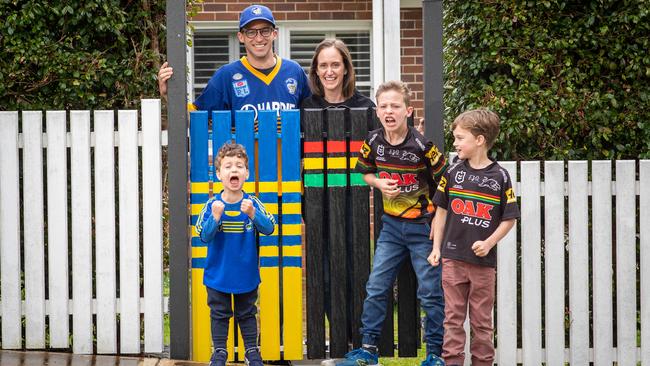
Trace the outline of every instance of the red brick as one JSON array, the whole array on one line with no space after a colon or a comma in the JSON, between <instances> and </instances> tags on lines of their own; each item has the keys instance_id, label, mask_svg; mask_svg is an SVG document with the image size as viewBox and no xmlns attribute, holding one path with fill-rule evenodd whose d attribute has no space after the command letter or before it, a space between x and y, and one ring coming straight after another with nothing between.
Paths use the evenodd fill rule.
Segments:
<instances>
[{"instance_id":1,"label":"red brick","mask_svg":"<svg viewBox=\"0 0 650 366\"><path fill-rule=\"evenodd\" d=\"M296 10L299 11L317 11L319 8L319 4L315 3L306 3L302 4L296 4Z\"/></svg>"},{"instance_id":2,"label":"red brick","mask_svg":"<svg viewBox=\"0 0 650 366\"><path fill-rule=\"evenodd\" d=\"M333 15L332 12L314 12L310 14L311 19L318 20L329 20L333 19ZM323 5L322 3L321 6Z\"/></svg>"},{"instance_id":3,"label":"red brick","mask_svg":"<svg viewBox=\"0 0 650 366\"><path fill-rule=\"evenodd\" d=\"M423 54L423 52L422 48L410 47L404 47L402 44L402 54L405 55L414 55L419 56Z\"/></svg>"},{"instance_id":4,"label":"red brick","mask_svg":"<svg viewBox=\"0 0 650 366\"><path fill-rule=\"evenodd\" d=\"M344 3L343 5L343 9L346 10L367 10L367 4L363 3Z\"/></svg>"},{"instance_id":5,"label":"red brick","mask_svg":"<svg viewBox=\"0 0 650 366\"><path fill-rule=\"evenodd\" d=\"M226 5L224 4L203 4L203 11L208 12L222 12L226 11Z\"/></svg>"},{"instance_id":6,"label":"red brick","mask_svg":"<svg viewBox=\"0 0 650 366\"><path fill-rule=\"evenodd\" d=\"M401 80L407 83L415 82L415 75L413 74L402 74L401 76Z\"/></svg>"},{"instance_id":7,"label":"red brick","mask_svg":"<svg viewBox=\"0 0 650 366\"><path fill-rule=\"evenodd\" d=\"M234 4L230 3L226 6L228 6L227 10L230 11L239 13L240 12L250 5L244 4Z\"/></svg>"},{"instance_id":8,"label":"red brick","mask_svg":"<svg viewBox=\"0 0 650 366\"><path fill-rule=\"evenodd\" d=\"M414 29L415 27L415 22L413 21L406 21L402 20L401 22L400 20L400 27L402 30L407 29Z\"/></svg>"},{"instance_id":9,"label":"red brick","mask_svg":"<svg viewBox=\"0 0 650 366\"><path fill-rule=\"evenodd\" d=\"M287 13L285 12L274 12L274 18L277 20L286 20L287 18Z\"/></svg>"},{"instance_id":10,"label":"red brick","mask_svg":"<svg viewBox=\"0 0 650 366\"><path fill-rule=\"evenodd\" d=\"M287 20L308 20L310 15L310 13L306 12L289 12L291 13L286 13L287 17Z\"/></svg>"},{"instance_id":11,"label":"red brick","mask_svg":"<svg viewBox=\"0 0 650 366\"><path fill-rule=\"evenodd\" d=\"M213 13L214 19L214 20L223 21L239 20L238 14L234 13L222 13L216 12L218 13Z\"/></svg>"},{"instance_id":12,"label":"red brick","mask_svg":"<svg viewBox=\"0 0 650 366\"><path fill-rule=\"evenodd\" d=\"M405 73L422 73L423 71L423 70L422 66L418 65L417 66L413 65L405 65L404 67L403 65L402 72Z\"/></svg>"},{"instance_id":13,"label":"red brick","mask_svg":"<svg viewBox=\"0 0 650 366\"><path fill-rule=\"evenodd\" d=\"M422 31L420 30L404 30L401 32L401 36L404 37L417 38L422 37Z\"/></svg>"},{"instance_id":14,"label":"red brick","mask_svg":"<svg viewBox=\"0 0 650 366\"><path fill-rule=\"evenodd\" d=\"M275 7L274 12L277 11L295 11L296 9L296 4L286 4L282 3L284 4L276 4Z\"/></svg>"},{"instance_id":15,"label":"red brick","mask_svg":"<svg viewBox=\"0 0 650 366\"><path fill-rule=\"evenodd\" d=\"M414 64L421 65L423 64L423 57L415 57L415 59Z\"/></svg>"},{"instance_id":16,"label":"red brick","mask_svg":"<svg viewBox=\"0 0 650 366\"><path fill-rule=\"evenodd\" d=\"M418 19L422 19L422 14L421 9L410 9L408 10L402 9L401 14L401 19L408 19L413 20Z\"/></svg>"},{"instance_id":17,"label":"red brick","mask_svg":"<svg viewBox=\"0 0 650 366\"><path fill-rule=\"evenodd\" d=\"M370 11L360 11L354 13L355 17L355 19L362 20L371 20L372 18L372 12Z\"/></svg>"},{"instance_id":18,"label":"red brick","mask_svg":"<svg viewBox=\"0 0 650 366\"><path fill-rule=\"evenodd\" d=\"M198 13L197 15L191 18L191 20L196 21L211 21L215 20L214 15L214 13Z\"/></svg>"},{"instance_id":19,"label":"red brick","mask_svg":"<svg viewBox=\"0 0 650 366\"><path fill-rule=\"evenodd\" d=\"M405 56L401 56L401 61L400 59L401 65L414 65L415 63L415 59L412 57Z\"/></svg>"},{"instance_id":20,"label":"red brick","mask_svg":"<svg viewBox=\"0 0 650 366\"><path fill-rule=\"evenodd\" d=\"M401 46L404 47L411 47L415 46L415 40L411 38L407 38L409 39L401 39Z\"/></svg>"},{"instance_id":21,"label":"red brick","mask_svg":"<svg viewBox=\"0 0 650 366\"><path fill-rule=\"evenodd\" d=\"M320 10L343 10L343 4L339 2L333 3L322 3L321 1L320 6Z\"/></svg>"},{"instance_id":22,"label":"red brick","mask_svg":"<svg viewBox=\"0 0 650 366\"><path fill-rule=\"evenodd\" d=\"M418 47L422 47L422 38L420 37L416 38L415 39L415 46Z\"/></svg>"}]
</instances>

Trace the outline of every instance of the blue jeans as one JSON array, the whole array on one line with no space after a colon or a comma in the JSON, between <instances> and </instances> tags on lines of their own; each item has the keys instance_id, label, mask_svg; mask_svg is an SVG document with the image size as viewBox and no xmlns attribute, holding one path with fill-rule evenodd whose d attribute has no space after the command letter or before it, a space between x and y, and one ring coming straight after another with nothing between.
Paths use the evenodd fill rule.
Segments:
<instances>
[{"instance_id":1,"label":"blue jeans","mask_svg":"<svg viewBox=\"0 0 650 366\"><path fill-rule=\"evenodd\" d=\"M372 269L366 287L367 295L364 301L363 311L361 319L362 325L360 330L363 344L377 345L379 340L386 313L388 297L392 295L392 289L399 269L404 259L409 256L418 280L417 296L426 315L424 334L424 340L427 346L427 354L433 353L440 356L443 340L444 304L444 297L441 282L441 266L434 267L429 264L427 259L432 249L432 242L429 238L430 225L425 223L416 223L401 221L384 214L382 218L383 226L376 245Z\"/></svg>"}]
</instances>

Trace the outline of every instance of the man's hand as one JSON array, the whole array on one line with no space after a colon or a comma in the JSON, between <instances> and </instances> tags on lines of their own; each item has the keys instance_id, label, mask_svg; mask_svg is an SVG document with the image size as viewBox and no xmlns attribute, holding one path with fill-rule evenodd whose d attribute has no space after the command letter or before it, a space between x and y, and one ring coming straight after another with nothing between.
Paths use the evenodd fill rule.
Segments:
<instances>
[{"instance_id":1,"label":"man's hand","mask_svg":"<svg viewBox=\"0 0 650 366\"><path fill-rule=\"evenodd\" d=\"M225 208L225 204L222 201L216 200L212 203L211 209L213 218L218 223L220 219L222 214L223 213Z\"/></svg>"},{"instance_id":2,"label":"man's hand","mask_svg":"<svg viewBox=\"0 0 650 366\"><path fill-rule=\"evenodd\" d=\"M479 257L484 257L488 254L492 247L487 241L477 241L472 245L472 249L475 254Z\"/></svg>"},{"instance_id":3,"label":"man's hand","mask_svg":"<svg viewBox=\"0 0 650 366\"><path fill-rule=\"evenodd\" d=\"M400 193L400 189L397 183L399 181L392 179L378 178L375 182L375 186L381 191L383 195L392 198L396 197Z\"/></svg>"},{"instance_id":4,"label":"man's hand","mask_svg":"<svg viewBox=\"0 0 650 366\"><path fill-rule=\"evenodd\" d=\"M431 252L427 259L429 263L433 266L438 266L440 263L440 250L434 247Z\"/></svg>"},{"instance_id":5,"label":"man's hand","mask_svg":"<svg viewBox=\"0 0 650 366\"><path fill-rule=\"evenodd\" d=\"M158 83L160 95L165 99L167 99L167 82L173 74L173 67L168 66L168 62L164 62L158 72Z\"/></svg>"},{"instance_id":6,"label":"man's hand","mask_svg":"<svg viewBox=\"0 0 650 366\"><path fill-rule=\"evenodd\" d=\"M243 199L241 203L241 211L246 214L247 214L250 219L254 219L256 211L252 201L249 199Z\"/></svg>"}]
</instances>

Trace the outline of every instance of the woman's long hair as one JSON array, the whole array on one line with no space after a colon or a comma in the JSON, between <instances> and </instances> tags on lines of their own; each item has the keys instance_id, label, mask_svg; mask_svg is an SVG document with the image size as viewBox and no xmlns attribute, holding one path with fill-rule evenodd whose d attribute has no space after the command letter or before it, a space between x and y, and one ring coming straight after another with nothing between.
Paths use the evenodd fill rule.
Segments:
<instances>
[{"instance_id":1,"label":"woman's long hair","mask_svg":"<svg viewBox=\"0 0 650 366\"><path fill-rule=\"evenodd\" d=\"M343 77L342 90L343 97L346 99L350 98L354 94L355 88L355 73L349 49L341 39L324 39L316 48L312 60L309 73L309 79L310 87L313 93L324 98L324 89L317 72L318 70L318 57L321 51L327 48L333 47L338 50L341 55L345 69Z\"/></svg>"}]
</instances>

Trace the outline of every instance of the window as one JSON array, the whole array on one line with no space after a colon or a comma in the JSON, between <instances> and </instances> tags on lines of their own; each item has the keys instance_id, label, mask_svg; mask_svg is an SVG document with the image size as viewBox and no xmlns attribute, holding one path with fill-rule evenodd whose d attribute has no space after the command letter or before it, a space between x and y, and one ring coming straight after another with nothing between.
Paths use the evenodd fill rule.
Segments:
<instances>
[{"instance_id":1,"label":"window","mask_svg":"<svg viewBox=\"0 0 650 366\"><path fill-rule=\"evenodd\" d=\"M283 25L280 29L281 34L276 41L275 47L277 52L281 57L290 58L297 62L308 72L315 47L325 38L339 38L345 42L350 50L356 74L356 85L360 92L367 96L371 97L372 93L371 44L369 29L353 30L346 30L345 25L338 24L332 27L340 30L325 32L297 27L290 25ZM246 53L236 36L236 30L211 30L202 25L201 29L197 29L194 34L191 63L192 68L191 79L192 98L198 97L216 70L220 67L239 58Z\"/></svg>"},{"instance_id":2,"label":"window","mask_svg":"<svg viewBox=\"0 0 650 366\"><path fill-rule=\"evenodd\" d=\"M365 95L370 97L372 88L371 75L371 69L370 36L369 31L347 32L334 32L292 31L290 35L290 58L299 63L308 74L315 47L325 38L338 38L345 42L350 51L356 76L356 85L360 92Z\"/></svg>"}]
</instances>

